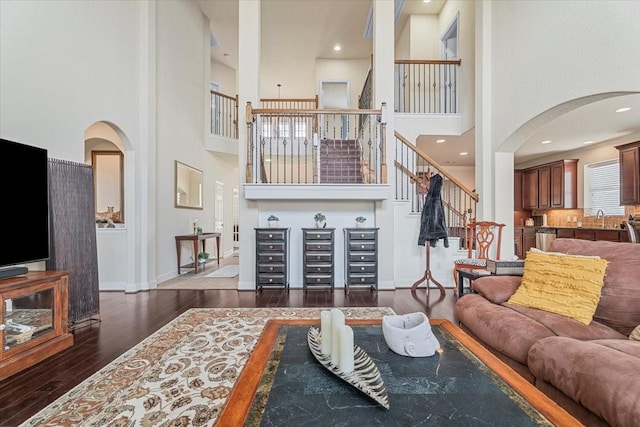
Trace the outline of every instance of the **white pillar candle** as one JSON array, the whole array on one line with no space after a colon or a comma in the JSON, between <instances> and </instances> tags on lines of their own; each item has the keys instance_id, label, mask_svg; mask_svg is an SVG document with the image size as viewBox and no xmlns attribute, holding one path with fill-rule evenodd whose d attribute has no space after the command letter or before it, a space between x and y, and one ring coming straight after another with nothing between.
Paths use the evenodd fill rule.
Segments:
<instances>
[{"instance_id":1,"label":"white pillar candle","mask_svg":"<svg viewBox=\"0 0 640 427\"><path fill-rule=\"evenodd\" d=\"M331 319L331 312L327 310L321 312L321 353L328 356L331 355L332 340Z\"/></svg>"},{"instance_id":2,"label":"white pillar candle","mask_svg":"<svg viewBox=\"0 0 640 427\"><path fill-rule=\"evenodd\" d=\"M339 366L340 342L339 337L339 328L345 324L345 317L342 311L335 309L331 309L331 335L332 339L331 356L331 363L336 366Z\"/></svg>"},{"instance_id":3,"label":"white pillar candle","mask_svg":"<svg viewBox=\"0 0 640 427\"><path fill-rule=\"evenodd\" d=\"M342 325L339 329L340 354L339 359L339 367L342 372L347 373L354 371L354 337L352 328L346 325Z\"/></svg>"}]
</instances>

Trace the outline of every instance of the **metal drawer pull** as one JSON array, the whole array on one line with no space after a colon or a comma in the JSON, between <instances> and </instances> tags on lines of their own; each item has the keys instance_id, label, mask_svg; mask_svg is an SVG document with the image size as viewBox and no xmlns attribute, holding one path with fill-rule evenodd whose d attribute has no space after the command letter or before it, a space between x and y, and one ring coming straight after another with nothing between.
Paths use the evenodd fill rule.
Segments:
<instances>
[{"instance_id":1,"label":"metal drawer pull","mask_svg":"<svg viewBox=\"0 0 640 427\"><path fill-rule=\"evenodd\" d=\"M274 267L270 267L270 271L273 271L274 269Z\"/></svg>"},{"instance_id":2,"label":"metal drawer pull","mask_svg":"<svg viewBox=\"0 0 640 427\"><path fill-rule=\"evenodd\" d=\"M363 234L362 233L360 237L363 238L366 236Z\"/></svg>"},{"instance_id":3,"label":"metal drawer pull","mask_svg":"<svg viewBox=\"0 0 640 427\"><path fill-rule=\"evenodd\" d=\"M363 256L361 256L361 260L364 260L366 258Z\"/></svg>"},{"instance_id":4,"label":"metal drawer pull","mask_svg":"<svg viewBox=\"0 0 640 427\"><path fill-rule=\"evenodd\" d=\"M320 260L321 258L321 256L317 256L317 259Z\"/></svg>"},{"instance_id":5,"label":"metal drawer pull","mask_svg":"<svg viewBox=\"0 0 640 427\"><path fill-rule=\"evenodd\" d=\"M317 233L316 238L320 238L320 235L318 234Z\"/></svg>"},{"instance_id":6,"label":"metal drawer pull","mask_svg":"<svg viewBox=\"0 0 640 427\"><path fill-rule=\"evenodd\" d=\"M319 268L318 266L317 271L320 272L321 270L320 266Z\"/></svg>"},{"instance_id":7,"label":"metal drawer pull","mask_svg":"<svg viewBox=\"0 0 640 427\"><path fill-rule=\"evenodd\" d=\"M269 279L269 282L273 282L273 279Z\"/></svg>"},{"instance_id":8,"label":"metal drawer pull","mask_svg":"<svg viewBox=\"0 0 640 427\"><path fill-rule=\"evenodd\" d=\"M364 282L366 280L363 278L361 278L361 282Z\"/></svg>"},{"instance_id":9,"label":"metal drawer pull","mask_svg":"<svg viewBox=\"0 0 640 427\"><path fill-rule=\"evenodd\" d=\"M317 278L317 282L320 282L322 280L319 278Z\"/></svg>"},{"instance_id":10,"label":"metal drawer pull","mask_svg":"<svg viewBox=\"0 0 640 427\"><path fill-rule=\"evenodd\" d=\"M321 249L321 245L319 245L318 244L317 249Z\"/></svg>"},{"instance_id":11,"label":"metal drawer pull","mask_svg":"<svg viewBox=\"0 0 640 427\"><path fill-rule=\"evenodd\" d=\"M361 249L364 249L365 247L365 245L361 245Z\"/></svg>"},{"instance_id":12,"label":"metal drawer pull","mask_svg":"<svg viewBox=\"0 0 640 427\"><path fill-rule=\"evenodd\" d=\"M272 261L273 259L274 258L270 256L268 259L270 260L268 261Z\"/></svg>"},{"instance_id":13,"label":"metal drawer pull","mask_svg":"<svg viewBox=\"0 0 640 427\"><path fill-rule=\"evenodd\" d=\"M269 245L269 249L273 249L273 245Z\"/></svg>"},{"instance_id":14,"label":"metal drawer pull","mask_svg":"<svg viewBox=\"0 0 640 427\"><path fill-rule=\"evenodd\" d=\"M365 267L361 267L361 271L364 271L365 269Z\"/></svg>"},{"instance_id":15,"label":"metal drawer pull","mask_svg":"<svg viewBox=\"0 0 640 427\"><path fill-rule=\"evenodd\" d=\"M274 236L271 234L269 234L268 237L271 238Z\"/></svg>"}]
</instances>

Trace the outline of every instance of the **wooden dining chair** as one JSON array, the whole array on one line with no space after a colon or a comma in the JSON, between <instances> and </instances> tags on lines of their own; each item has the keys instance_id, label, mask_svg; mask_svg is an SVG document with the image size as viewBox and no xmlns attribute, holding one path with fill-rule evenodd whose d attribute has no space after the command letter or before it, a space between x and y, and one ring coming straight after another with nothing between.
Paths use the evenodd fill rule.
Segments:
<instances>
[{"instance_id":1,"label":"wooden dining chair","mask_svg":"<svg viewBox=\"0 0 640 427\"><path fill-rule=\"evenodd\" d=\"M471 221L466 228L466 238L465 243L467 247L467 257L455 260L454 265L453 273L455 284L454 293L457 293L458 285L458 270L463 268L474 269L486 269L487 264L487 260L493 253L494 259L499 260L501 247L502 231L505 224L489 221Z\"/></svg>"}]
</instances>

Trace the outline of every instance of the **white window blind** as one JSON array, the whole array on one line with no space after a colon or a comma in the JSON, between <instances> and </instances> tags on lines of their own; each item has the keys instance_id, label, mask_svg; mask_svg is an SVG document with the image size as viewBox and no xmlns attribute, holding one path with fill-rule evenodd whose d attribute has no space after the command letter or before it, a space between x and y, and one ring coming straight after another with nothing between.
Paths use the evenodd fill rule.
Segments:
<instances>
[{"instance_id":1,"label":"white window blind","mask_svg":"<svg viewBox=\"0 0 640 427\"><path fill-rule=\"evenodd\" d=\"M619 160L613 160L604 162L592 164L588 166L589 177L588 194L590 202L591 215L595 215L601 209L606 215L625 215L624 206L620 206L619 197L620 199Z\"/></svg>"}]
</instances>

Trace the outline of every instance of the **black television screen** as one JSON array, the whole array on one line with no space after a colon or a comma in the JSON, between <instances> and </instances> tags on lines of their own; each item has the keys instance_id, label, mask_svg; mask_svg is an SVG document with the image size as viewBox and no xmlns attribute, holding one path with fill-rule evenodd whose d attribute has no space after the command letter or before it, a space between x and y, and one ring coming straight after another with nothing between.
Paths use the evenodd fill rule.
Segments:
<instances>
[{"instance_id":1,"label":"black television screen","mask_svg":"<svg viewBox=\"0 0 640 427\"><path fill-rule=\"evenodd\" d=\"M2 227L2 247L0 251L0 267L45 260L49 259L49 202L48 179L48 161L47 150L3 139L0 139L0 186L4 189L3 202L0 209L0 223Z\"/></svg>"}]
</instances>

